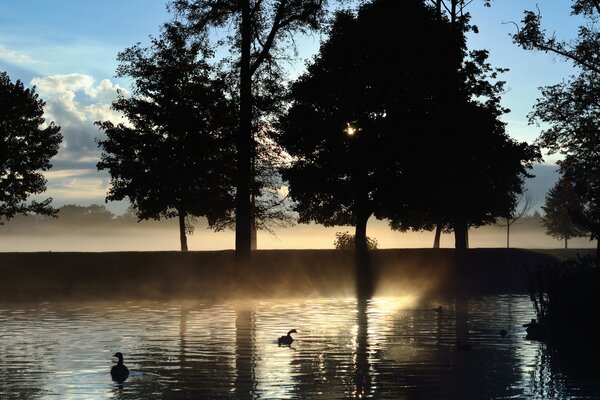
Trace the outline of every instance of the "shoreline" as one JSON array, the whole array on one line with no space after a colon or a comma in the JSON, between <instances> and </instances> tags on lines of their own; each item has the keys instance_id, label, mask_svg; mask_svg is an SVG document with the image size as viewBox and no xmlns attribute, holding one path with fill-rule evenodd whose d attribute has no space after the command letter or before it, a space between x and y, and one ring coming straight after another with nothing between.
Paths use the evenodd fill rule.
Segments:
<instances>
[{"instance_id":1,"label":"shoreline","mask_svg":"<svg viewBox=\"0 0 600 400\"><path fill-rule=\"evenodd\" d=\"M141 252L62 252L0 253L0 301L14 301L54 299L59 298L101 300L120 298L153 299L176 298L203 299L238 297L353 296L356 284L353 252L336 250L259 250L254 252L251 264L243 269L236 265L233 250L216 251L194 251L183 253L177 251ZM590 249L546 250L494 249L469 249L462 256L453 249L383 249L369 252L377 295L422 294L449 294L462 292L486 294L525 294L527 269L556 265L561 260L591 253Z\"/></svg>"}]
</instances>

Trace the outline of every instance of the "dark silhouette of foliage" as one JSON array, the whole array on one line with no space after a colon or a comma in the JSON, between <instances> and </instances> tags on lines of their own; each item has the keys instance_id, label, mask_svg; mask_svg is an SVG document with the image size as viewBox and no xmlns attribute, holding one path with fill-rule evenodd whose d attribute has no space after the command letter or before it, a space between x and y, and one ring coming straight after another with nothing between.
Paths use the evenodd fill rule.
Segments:
<instances>
[{"instance_id":1,"label":"dark silhouette of foliage","mask_svg":"<svg viewBox=\"0 0 600 400\"><path fill-rule=\"evenodd\" d=\"M357 16L349 12L338 12L332 26L328 40L322 44L319 54L308 67L308 71L292 85L290 94L291 106L280 122L280 135L278 140L295 161L282 174L289 183L290 197L295 201L300 223L316 222L326 226L341 225L355 226L357 250L366 250L366 225L369 217L378 211L384 185L394 173L400 175L411 153L417 150L418 125L423 121L425 103L431 89L427 83L438 56L430 50L432 42L443 36L444 25L437 25L435 15L419 1L400 2L390 1L377 1L360 8ZM403 185L394 183L393 193L404 193ZM412 35L417 27L423 35Z\"/></svg>"},{"instance_id":2,"label":"dark silhouette of foliage","mask_svg":"<svg viewBox=\"0 0 600 400\"><path fill-rule=\"evenodd\" d=\"M586 230L576 224L575 220L580 220L584 212L583 205L581 200L568 180L563 177L551 188L546 196L545 204L542 208L544 212L544 216L542 221L548 235L560 240L564 240L564 247L568 248L568 240L575 237L581 237L586 235Z\"/></svg>"},{"instance_id":3,"label":"dark silhouette of foliage","mask_svg":"<svg viewBox=\"0 0 600 400\"><path fill-rule=\"evenodd\" d=\"M436 238L444 230L454 229L456 248L468 248L468 228L494 223L497 218L511 216L523 189L523 183L533 162L541 159L537 147L515 141L508 136L500 116L509 111L500 105L505 82L498 80L498 74L506 70L493 68L488 61L488 52L484 50L466 51L466 32L478 30L469 20L470 16L462 10L470 3L452 0L450 5L440 2L447 14L438 7L436 12L439 22L449 27L432 45L433 52L439 56L429 80L431 90L424 116L413 130L416 138L409 141L403 138L398 147L413 143L420 144L409 149L421 148L423 152L411 152L412 160L394 179L399 187L409 187L413 189L404 194L404 202L395 197L393 188L384 198L392 202L384 208L384 216L392 219L392 228L419 230L437 228ZM404 120L397 120L396 125L400 127Z\"/></svg>"},{"instance_id":4,"label":"dark silhouette of foliage","mask_svg":"<svg viewBox=\"0 0 600 400\"><path fill-rule=\"evenodd\" d=\"M195 216L206 216L210 226L219 226L218 222L227 217L233 206L233 175L231 134L235 124L232 104L224 95L225 88L223 80L213 77L214 71L205 60L213 54L202 41L191 41L179 24L167 24L160 38L152 38L152 48L142 48L139 44L119 53L117 76L133 78L133 97L120 95L112 108L123 113L129 122L116 125L109 121L99 122L100 128L105 131L107 138L98 142L103 152L97 169L108 169L112 178L107 200L120 200L128 197L137 210L139 219L154 219L178 217L182 251L187 250L186 234L191 232L188 221Z\"/></svg>"},{"instance_id":5,"label":"dark silhouette of foliage","mask_svg":"<svg viewBox=\"0 0 600 400\"><path fill-rule=\"evenodd\" d=\"M579 28L577 40L561 41L553 35L546 34L541 25L541 14L527 11L522 22L513 38L516 43L525 49L542 51L557 55L573 62L578 69L576 74L567 81L543 88L542 95L538 100L530 117L532 122L540 121L549 124L550 128L543 130L538 140L541 146L547 148L550 153L559 153L565 156L559 163L562 175L570 182L583 203L583 218L577 222L589 231L592 239L600 239L600 153L600 103L597 98L600 85L600 34L595 23L600 15L600 2L593 0L578 0L573 2L572 13L583 17L587 22ZM600 240L597 249L600 258Z\"/></svg>"},{"instance_id":6,"label":"dark silhouette of foliage","mask_svg":"<svg viewBox=\"0 0 600 400\"><path fill-rule=\"evenodd\" d=\"M196 34L207 36L216 28L223 32L230 32L218 39L220 43L228 45L233 55L230 61L238 85L239 127L236 137L236 157L237 161L235 214L236 222L236 255L240 261L246 261L250 258L252 222L252 212L251 197L254 178L252 174L253 154L253 128L259 126L255 107L261 107L260 100L268 97L258 95L261 90L278 86L276 77L280 74L277 61L286 54L286 50L293 45L293 33L306 33L320 29L326 14L328 0L280 0L273 2L266 2L259 0L173 0L170 6L180 15L184 16Z\"/></svg>"},{"instance_id":7,"label":"dark silhouette of foliage","mask_svg":"<svg viewBox=\"0 0 600 400\"><path fill-rule=\"evenodd\" d=\"M27 204L27 199L32 195L43 193L46 189L46 180L41 172L49 170L52 166L49 160L57 154L62 138L60 127L51 122L44 127L45 120L43 116L45 102L39 98L34 87L30 89L25 87L19 79L13 84L6 72L0 72L0 225L5 220L9 220L18 214L27 214L32 213L46 215L54 215L57 211L50 206L51 198L41 201L32 201Z\"/></svg>"},{"instance_id":8,"label":"dark silhouette of foliage","mask_svg":"<svg viewBox=\"0 0 600 400\"><path fill-rule=\"evenodd\" d=\"M339 250L353 250L356 248L355 241L355 236L346 231L347 232L336 232L336 238L334 241L334 247ZM377 249L377 240L368 237L366 238L368 250L373 250Z\"/></svg>"}]
</instances>

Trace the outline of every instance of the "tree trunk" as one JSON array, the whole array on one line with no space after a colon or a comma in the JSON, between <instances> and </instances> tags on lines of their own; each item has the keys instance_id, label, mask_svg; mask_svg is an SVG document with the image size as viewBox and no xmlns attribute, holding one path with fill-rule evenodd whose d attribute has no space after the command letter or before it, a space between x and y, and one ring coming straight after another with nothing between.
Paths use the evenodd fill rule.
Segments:
<instances>
[{"instance_id":1,"label":"tree trunk","mask_svg":"<svg viewBox=\"0 0 600 400\"><path fill-rule=\"evenodd\" d=\"M355 235L355 252L356 284L357 296L360 298L370 298L373 294L374 289L373 274L370 266L366 232L367 222L370 215L365 212L359 212L356 218Z\"/></svg>"},{"instance_id":2,"label":"tree trunk","mask_svg":"<svg viewBox=\"0 0 600 400\"><path fill-rule=\"evenodd\" d=\"M186 237L185 222L186 212L184 211L178 210L179 229L181 250L183 252L188 252L187 235Z\"/></svg>"},{"instance_id":3,"label":"tree trunk","mask_svg":"<svg viewBox=\"0 0 600 400\"><path fill-rule=\"evenodd\" d=\"M367 224L369 216L369 215L364 214L357 216L356 220L355 233L355 250L358 252L364 252L368 251L367 238L366 232Z\"/></svg>"},{"instance_id":4,"label":"tree trunk","mask_svg":"<svg viewBox=\"0 0 600 400\"><path fill-rule=\"evenodd\" d=\"M565 249L569 248L568 247L568 241L567 237L565 237L564 246Z\"/></svg>"},{"instance_id":5,"label":"tree trunk","mask_svg":"<svg viewBox=\"0 0 600 400\"><path fill-rule=\"evenodd\" d=\"M236 232L235 239L236 259L240 262L246 262L250 261L251 237L250 187L251 175L251 152L252 118L252 84L251 61L251 46L252 38L250 0L240 0L242 13L241 30L240 86L240 123L236 142L237 158L236 199Z\"/></svg>"},{"instance_id":6,"label":"tree trunk","mask_svg":"<svg viewBox=\"0 0 600 400\"><path fill-rule=\"evenodd\" d=\"M507 228L507 232L506 243L507 249L510 248L510 240L509 242L510 236L510 226L511 224L509 219L506 219Z\"/></svg>"},{"instance_id":7,"label":"tree trunk","mask_svg":"<svg viewBox=\"0 0 600 400\"><path fill-rule=\"evenodd\" d=\"M434 249L439 249L440 247L440 243L442 227L440 223L438 223L437 225L436 223L436 228L433 246Z\"/></svg>"},{"instance_id":8,"label":"tree trunk","mask_svg":"<svg viewBox=\"0 0 600 400\"><path fill-rule=\"evenodd\" d=\"M465 250L468 248L467 229L467 225L465 221L461 218L457 218L454 223L455 245L456 250Z\"/></svg>"},{"instance_id":9,"label":"tree trunk","mask_svg":"<svg viewBox=\"0 0 600 400\"><path fill-rule=\"evenodd\" d=\"M600 237L597 241L596 256L596 257L599 263L600 261Z\"/></svg>"}]
</instances>

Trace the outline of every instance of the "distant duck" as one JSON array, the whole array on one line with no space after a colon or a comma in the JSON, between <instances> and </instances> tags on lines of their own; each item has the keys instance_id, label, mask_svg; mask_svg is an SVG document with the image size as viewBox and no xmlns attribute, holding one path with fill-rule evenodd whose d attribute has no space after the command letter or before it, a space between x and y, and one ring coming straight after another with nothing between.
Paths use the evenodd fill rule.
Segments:
<instances>
[{"instance_id":1,"label":"distant duck","mask_svg":"<svg viewBox=\"0 0 600 400\"><path fill-rule=\"evenodd\" d=\"M112 367L111 372L111 376L113 380L119 383L122 383L128 378L129 372L128 368L123 364L123 357L122 353L118 352L112 356L118 358L117 364Z\"/></svg>"},{"instance_id":2,"label":"distant duck","mask_svg":"<svg viewBox=\"0 0 600 400\"><path fill-rule=\"evenodd\" d=\"M444 308L441 306L439 306L435 308L432 310L438 313L438 314L443 312Z\"/></svg>"},{"instance_id":3,"label":"distant duck","mask_svg":"<svg viewBox=\"0 0 600 400\"><path fill-rule=\"evenodd\" d=\"M545 324L539 323L536 319L532 319L530 323L524 324L523 325L526 329L527 334L526 339L542 341L546 341L548 338L548 330Z\"/></svg>"},{"instance_id":4,"label":"distant duck","mask_svg":"<svg viewBox=\"0 0 600 400\"><path fill-rule=\"evenodd\" d=\"M505 337L507 336L507 331L505 329L501 329L503 330L500 330L499 335L504 338Z\"/></svg>"},{"instance_id":5,"label":"distant duck","mask_svg":"<svg viewBox=\"0 0 600 400\"><path fill-rule=\"evenodd\" d=\"M279 346L284 345L291 345L294 340L291 336L292 333L296 333L298 332L294 329L293 329L289 331L286 336L281 336L278 340L278 344Z\"/></svg>"}]
</instances>

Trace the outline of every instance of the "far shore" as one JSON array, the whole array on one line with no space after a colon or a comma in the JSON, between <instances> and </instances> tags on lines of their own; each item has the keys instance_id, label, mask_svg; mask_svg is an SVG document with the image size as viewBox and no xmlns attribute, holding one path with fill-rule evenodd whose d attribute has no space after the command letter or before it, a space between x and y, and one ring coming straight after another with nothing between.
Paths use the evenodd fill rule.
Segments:
<instances>
[{"instance_id":1,"label":"far shore","mask_svg":"<svg viewBox=\"0 0 600 400\"><path fill-rule=\"evenodd\" d=\"M100 253L62 252L0 253L0 301L21 301L66 298L96 299L135 298L162 299L171 297L201 299L237 297L328 296L353 296L355 287L355 269L353 252L334 250L259 250L254 252L251 265L243 268L236 264L234 251L172 252L104 252ZM386 249L371 251L370 258L377 295L432 294L472 293L487 294L526 294L526 276L529 269L550 267L567 258L593 254L593 249L572 249L538 250L484 248L469 250L461 256L452 249Z\"/></svg>"}]
</instances>

